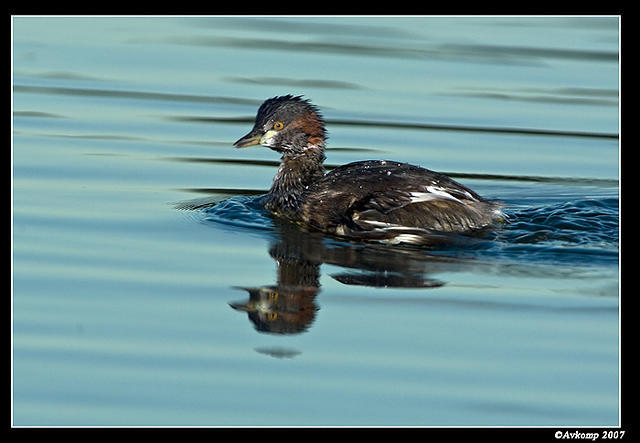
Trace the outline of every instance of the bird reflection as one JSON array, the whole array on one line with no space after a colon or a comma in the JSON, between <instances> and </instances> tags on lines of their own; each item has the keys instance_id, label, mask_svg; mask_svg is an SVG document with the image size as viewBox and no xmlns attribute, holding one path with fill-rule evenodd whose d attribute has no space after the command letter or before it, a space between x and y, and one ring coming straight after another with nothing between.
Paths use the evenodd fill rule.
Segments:
<instances>
[{"instance_id":1,"label":"bird reflection","mask_svg":"<svg viewBox=\"0 0 640 443\"><path fill-rule=\"evenodd\" d=\"M433 235L434 247L445 246L445 252L407 245L397 247L369 242L349 242L298 226L280 218L268 216L261 208L261 197L234 196L221 201L219 197L209 196L205 198L181 202L176 207L183 210L202 210L206 215L206 222L216 223L225 229L247 229L255 232L256 226L263 230L267 225L272 239L269 249L269 254L277 264L277 280L261 286L234 286L235 289L246 291L248 299L228 303L234 310L246 313L256 330L262 333L281 334L298 334L309 330L316 318L319 309L316 299L320 289L320 265L325 264L337 266L341 271L329 275L335 280L346 285L380 288L438 288L446 283L432 276L440 273L467 270L471 267L483 266L472 259L465 259L455 252L458 245L466 247L481 243L480 239L452 234ZM291 356L290 351L266 350L265 354L276 356ZM229 220L233 220L232 227L229 227Z\"/></svg>"},{"instance_id":2,"label":"bird reflection","mask_svg":"<svg viewBox=\"0 0 640 443\"><path fill-rule=\"evenodd\" d=\"M249 300L242 302L228 303L231 307L237 310L246 312L250 320L258 331L267 333L286 334L296 334L307 330L314 320L318 307L315 302L315 298L318 292L318 287L311 287L278 285L276 286L265 286L253 288L239 288L246 290L249 295Z\"/></svg>"},{"instance_id":3,"label":"bird reflection","mask_svg":"<svg viewBox=\"0 0 640 443\"><path fill-rule=\"evenodd\" d=\"M257 331L262 333L283 334L297 334L307 331L313 323L319 310L316 299L320 289L320 266L325 263L338 266L346 270L330 276L343 284L374 287L419 288L435 288L445 284L441 281L427 276L427 265L431 271L438 269L438 264L445 264L451 261L445 258L426 255L424 249L403 249L367 244L348 243L332 240L317 232L309 232L289 222L275 219L276 236L268 251L277 265L277 283L254 287L234 287L247 292L249 299L228 304L234 309L246 313Z\"/></svg>"},{"instance_id":4,"label":"bird reflection","mask_svg":"<svg viewBox=\"0 0 640 443\"><path fill-rule=\"evenodd\" d=\"M319 308L315 301L320 286L319 282L321 261L310 256L309 253L321 246L321 239L316 236L307 236L294 226L284 222L276 221L280 228L278 238L270 247L269 254L277 263L277 284L257 287L238 287L248 292L249 299L243 302L229 303L233 309L246 312L250 320L259 332L279 334L296 334L306 331L314 321Z\"/></svg>"}]
</instances>

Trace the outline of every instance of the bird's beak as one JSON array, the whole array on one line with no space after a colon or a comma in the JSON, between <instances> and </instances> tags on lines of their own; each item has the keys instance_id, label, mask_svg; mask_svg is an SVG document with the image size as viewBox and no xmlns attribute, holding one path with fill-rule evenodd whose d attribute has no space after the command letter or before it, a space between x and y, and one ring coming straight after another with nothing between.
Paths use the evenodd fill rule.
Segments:
<instances>
[{"instance_id":1,"label":"bird's beak","mask_svg":"<svg viewBox=\"0 0 640 443\"><path fill-rule=\"evenodd\" d=\"M250 146L259 144L263 134L259 129L254 128L251 132L246 135L238 140L234 143L234 147L239 148L244 148Z\"/></svg>"},{"instance_id":2,"label":"bird's beak","mask_svg":"<svg viewBox=\"0 0 640 443\"><path fill-rule=\"evenodd\" d=\"M237 302L233 302L235 303L228 303L230 307L234 309L235 310L246 312L250 312L255 310L253 306L253 304L247 303Z\"/></svg>"}]
</instances>

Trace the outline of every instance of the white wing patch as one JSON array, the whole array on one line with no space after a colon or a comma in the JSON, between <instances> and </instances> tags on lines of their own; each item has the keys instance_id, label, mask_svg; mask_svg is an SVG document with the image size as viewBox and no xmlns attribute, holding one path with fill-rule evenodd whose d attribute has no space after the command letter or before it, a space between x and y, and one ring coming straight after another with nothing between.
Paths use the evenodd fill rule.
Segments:
<instances>
[{"instance_id":1,"label":"white wing patch","mask_svg":"<svg viewBox=\"0 0 640 443\"><path fill-rule=\"evenodd\" d=\"M434 186L427 186L426 189L427 192L411 192L411 203L423 202L427 201L440 200L448 200L457 202L462 203L459 199L450 194L445 188ZM477 199L467 191L458 190L462 193L469 199L473 201L477 201Z\"/></svg>"},{"instance_id":2,"label":"white wing patch","mask_svg":"<svg viewBox=\"0 0 640 443\"><path fill-rule=\"evenodd\" d=\"M459 199L455 197L448 193L445 189L432 186L426 188L427 192L411 192L411 203L423 202L437 200L448 200L457 202L462 203Z\"/></svg>"},{"instance_id":3,"label":"white wing patch","mask_svg":"<svg viewBox=\"0 0 640 443\"><path fill-rule=\"evenodd\" d=\"M372 220L359 220L360 223L365 223L385 230L392 229L405 228L403 229L409 228L404 226L390 223ZM354 220L356 220L356 217L353 217Z\"/></svg>"}]
</instances>

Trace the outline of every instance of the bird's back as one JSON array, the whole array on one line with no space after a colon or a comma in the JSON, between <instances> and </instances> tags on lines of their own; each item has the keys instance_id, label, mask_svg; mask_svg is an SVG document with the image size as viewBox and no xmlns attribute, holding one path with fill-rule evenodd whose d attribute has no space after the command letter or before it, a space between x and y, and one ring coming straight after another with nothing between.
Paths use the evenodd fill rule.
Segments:
<instances>
[{"instance_id":1,"label":"bird's back","mask_svg":"<svg viewBox=\"0 0 640 443\"><path fill-rule=\"evenodd\" d=\"M499 205L484 199L467 187L442 174L409 164L390 161L378 160L356 162L338 167L311 186L302 206L303 221L319 229L332 231L341 235L365 234L386 235L392 236L406 229L446 232L467 232L482 229L493 223L500 216Z\"/></svg>"}]
</instances>

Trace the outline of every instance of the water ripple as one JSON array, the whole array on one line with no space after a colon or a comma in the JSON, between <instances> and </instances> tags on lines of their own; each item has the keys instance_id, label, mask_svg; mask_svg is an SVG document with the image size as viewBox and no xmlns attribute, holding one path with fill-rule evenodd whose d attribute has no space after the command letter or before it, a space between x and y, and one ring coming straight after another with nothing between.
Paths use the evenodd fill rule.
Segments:
<instances>
[{"instance_id":1,"label":"water ripple","mask_svg":"<svg viewBox=\"0 0 640 443\"><path fill-rule=\"evenodd\" d=\"M357 43L331 40L324 38L313 41L297 41L280 39L228 37L206 35L188 36L168 36L163 42L173 44L195 46L217 47L284 51L325 53L337 55L366 56L413 59L438 59L458 61L507 64L534 65L543 65L547 60L554 59L581 61L593 61L614 63L618 61L619 56L617 52L609 51L501 45L459 44L422 45L414 47L406 46ZM146 40L138 40L131 43L146 43Z\"/></svg>"},{"instance_id":2,"label":"water ripple","mask_svg":"<svg viewBox=\"0 0 640 443\"><path fill-rule=\"evenodd\" d=\"M225 200L216 205L204 209L204 219L209 222L227 225L245 229L270 231L272 227L271 219L263 209L260 203L260 198L254 197L236 196Z\"/></svg>"},{"instance_id":3,"label":"water ripple","mask_svg":"<svg viewBox=\"0 0 640 443\"><path fill-rule=\"evenodd\" d=\"M466 258L513 260L521 264L540 263L554 264L559 263L580 266L617 264L619 249L619 198L605 197L552 203L521 207L513 207L507 211L508 220L504 226L479 241L439 246L434 250ZM244 196L234 195L218 203L212 201L206 204L183 205L182 209L199 209L204 211L206 221L242 229L274 232L274 221L260 204L260 196Z\"/></svg>"},{"instance_id":4,"label":"water ripple","mask_svg":"<svg viewBox=\"0 0 640 443\"><path fill-rule=\"evenodd\" d=\"M518 244L541 243L568 246L591 246L608 249L617 249L619 241L618 222L618 199L612 198L603 199L587 199L553 204L521 210L513 214L509 229L513 233L509 242Z\"/></svg>"},{"instance_id":5,"label":"water ripple","mask_svg":"<svg viewBox=\"0 0 640 443\"><path fill-rule=\"evenodd\" d=\"M402 122L346 119L326 119L327 124L332 126L367 127L372 127L392 129L407 129L418 130L470 132L547 136L578 137L616 139L620 137L615 133L541 129L537 128L486 126L455 125L413 122ZM180 116L163 117L174 121L194 123L203 123L208 124L215 123L236 124L234 123L251 124L255 121L255 116L238 117Z\"/></svg>"},{"instance_id":6,"label":"water ripple","mask_svg":"<svg viewBox=\"0 0 640 443\"><path fill-rule=\"evenodd\" d=\"M425 122L403 122L347 119L327 119L327 123L334 126L340 125L354 127L372 127L394 129L408 129L417 130L470 132L547 136L580 137L618 139L619 135L615 133L566 130L556 130L541 128L511 127L501 126L479 126L440 124ZM214 96L144 91L50 86L14 85L13 92L75 96L104 97L122 99L159 100L185 102L220 103L257 106L262 101L236 97ZM176 115L162 118L180 122L199 123L252 124L256 118L252 115L243 117L216 117L193 115Z\"/></svg>"}]
</instances>

